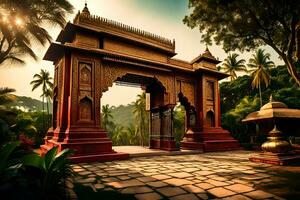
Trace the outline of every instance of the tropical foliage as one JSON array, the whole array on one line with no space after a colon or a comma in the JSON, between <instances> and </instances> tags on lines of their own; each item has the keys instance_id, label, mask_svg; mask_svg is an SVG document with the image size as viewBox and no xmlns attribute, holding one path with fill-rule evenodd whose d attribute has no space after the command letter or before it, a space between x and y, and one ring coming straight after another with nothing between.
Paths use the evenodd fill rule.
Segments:
<instances>
[{"instance_id":1,"label":"tropical foliage","mask_svg":"<svg viewBox=\"0 0 300 200\"><path fill-rule=\"evenodd\" d=\"M46 199L68 199L68 193L65 189L65 181L72 179L73 172L70 166L70 162L67 158L73 153L69 150L65 150L57 154L57 147L53 148L43 157L32 152L27 152L20 148L19 143L8 143L0 149L0 154L1 158L0 163L0 191L1 195L8 196L13 200L22 199Z\"/></svg>"},{"instance_id":2,"label":"tropical foliage","mask_svg":"<svg viewBox=\"0 0 300 200\"><path fill-rule=\"evenodd\" d=\"M299 49L300 31L299 27L300 21L299 14L300 6L299 2L294 0L276 1L239 0L189 0L189 7L193 12L184 18L184 23L193 28L199 28L203 42L211 44L213 39L217 45L223 45L224 51L233 51L238 50L243 52L245 50L254 50L261 46L266 45L270 47L282 58L289 73L296 83L300 86L300 47Z\"/></svg>"},{"instance_id":3,"label":"tropical foliage","mask_svg":"<svg viewBox=\"0 0 300 200\"><path fill-rule=\"evenodd\" d=\"M226 58L222 64L222 65L221 69L226 73L230 75L230 80L232 81L237 78L237 72L247 72L247 67L246 69L245 62L247 62L243 59L239 60L237 58L239 55L235 53L231 54L229 54L227 58Z\"/></svg>"},{"instance_id":4,"label":"tropical foliage","mask_svg":"<svg viewBox=\"0 0 300 200\"><path fill-rule=\"evenodd\" d=\"M262 106L261 89L261 84L264 83L266 87L268 87L270 83L271 79L269 73L270 68L274 66L274 64L271 60L270 62L270 54L268 53L264 53L264 50L262 49L258 49L252 56L252 58L250 58L248 66L251 70L250 70L252 78L252 87L254 88L258 88L259 90L260 102L260 106Z\"/></svg>"},{"instance_id":5,"label":"tropical foliage","mask_svg":"<svg viewBox=\"0 0 300 200\"><path fill-rule=\"evenodd\" d=\"M148 114L145 109L145 92L137 96L137 100L131 104L127 106L111 107L108 105L103 105L102 107L101 116L102 124L108 132L109 136L112 140L114 145L139 145L144 146L148 145L149 135L149 123ZM126 121L126 123L121 123L112 116L117 116L124 121L124 118L131 119Z\"/></svg>"},{"instance_id":6,"label":"tropical foliage","mask_svg":"<svg viewBox=\"0 0 300 200\"><path fill-rule=\"evenodd\" d=\"M62 28L66 22L65 20L66 14L72 12L73 7L68 0L46 0L48 1L40 0L21 0L23 1L15 0L2 0L0 3L0 19L1 17L0 26L0 64L7 60L13 62L24 63L23 56L27 55L37 60L37 57L31 46L33 42L44 45L52 39L44 25L48 23L52 25L58 25Z\"/></svg>"},{"instance_id":7,"label":"tropical foliage","mask_svg":"<svg viewBox=\"0 0 300 200\"><path fill-rule=\"evenodd\" d=\"M240 121L248 114L259 109L260 106L258 94L255 90L251 89L253 80L252 75L244 75L231 82L222 82L220 85L220 98L221 102L222 124L223 127L231 132L235 138L239 139L242 143L246 143L250 142L250 133L247 126ZM300 89L295 82L291 77L287 71L286 66L276 66L278 67L270 68L268 71L270 78L270 83L267 89L265 85L261 85L262 89L261 96L263 104L268 103L271 93L274 99L285 103L289 108L293 108L300 109ZM262 142L264 138L258 141Z\"/></svg>"},{"instance_id":8,"label":"tropical foliage","mask_svg":"<svg viewBox=\"0 0 300 200\"><path fill-rule=\"evenodd\" d=\"M43 111L42 111L44 114L44 101L46 97L47 105L47 111L48 117L50 115L49 108L49 102L52 97L52 92L53 86L52 79L53 79L48 71L41 69L40 73L33 76L34 80L29 83L32 85L32 91L33 91L40 87L42 88L42 93L41 95L42 99ZM47 123L48 128L50 125L50 119L48 118L46 119ZM44 131L46 130L45 127L45 123L43 118L44 127Z\"/></svg>"}]
</instances>

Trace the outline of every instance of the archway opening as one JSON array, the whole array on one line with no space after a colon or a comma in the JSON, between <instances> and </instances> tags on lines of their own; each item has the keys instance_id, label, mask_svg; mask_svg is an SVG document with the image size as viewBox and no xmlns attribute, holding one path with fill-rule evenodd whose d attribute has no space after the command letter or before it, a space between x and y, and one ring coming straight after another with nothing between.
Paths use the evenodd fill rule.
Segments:
<instances>
[{"instance_id":1,"label":"archway opening","mask_svg":"<svg viewBox=\"0 0 300 200\"><path fill-rule=\"evenodd\" d=\"M154 78L131 74L127 74L116 79L112 86L107 91L103 93L101 100L101 125L108 133L109 138L112 140L114 146L149 146L149 139L151 130L150 121L150 111L146 109L146 96L150 93L150 102L149 108L154 108L155 106L159 106L160 102L163 101L163 96L164 90L160 83Z\"/></svg>"}]
</instances>

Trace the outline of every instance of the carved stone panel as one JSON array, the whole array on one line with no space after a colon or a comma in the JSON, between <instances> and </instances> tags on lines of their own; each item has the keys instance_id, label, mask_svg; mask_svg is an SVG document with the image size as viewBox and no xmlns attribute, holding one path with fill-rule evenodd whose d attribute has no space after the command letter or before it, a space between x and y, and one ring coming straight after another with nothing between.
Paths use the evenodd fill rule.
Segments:
<instances>
[{"instance_id":1,"label":"carved stone panel","mask_svg":"<svg viewBox=\"0 0 300 200\"><path fill-rule=\"evenodd\" d=\"M79 120L84 121L91 121L92 119L92 102L89 98L85 97L86 98L81 99L79 105Z\"/></svg>"},{"instance_id":2,"label":"carved stone panel","mask_svg":"<svg viewBox=\"0 0 300 200\"><path fill-rule=\"evenodd\" d=\"M80 62L79 65L80 72L79 74L79 78L80 88L82 88L91 89L92 79L92 70L91 72L92 67L91 64L85 63Z\"/></svg>"},{"instance_id":3,"label":"carved stone panel","mask_svg":"<svg viewBox=\"0 0 300 200\"><path fill-rule=\"evenodd\" d=\"M206 99L212 101L214 101L214 87L215 89L214 84L214 82L210 81L208 81L206 82L207 88L206 86L207 90L207 95Z\"/></svg>"},{"instance_id":4,"label":"carved stone panel","mask_svg":"<svg viewBox=\"0 0 300 200\"><path fill-rule=\"evenodd\" d=\"M179 84L180 86L180 91L183 95L183 96L187 98L189 103L191 104L191 106L195 107L195 87L193 83L184 81L180 81L179 83L177 81L177 85Z\"/></svg>"},{"instance_id":5,"label":"carved stone panel","mask_svg":"<svg viewBox=\"0 0 300 200\"><path fill-rule=\"evenodd\" d=\"M102 92L106 92L107 91L109 87L111 87L116 80L127 74L127 70L121 67L119 67L116 65L110 65L107 64L103 65L103 72L104 76L103 77L102 88Z\"/></svg>"}]
</instances>

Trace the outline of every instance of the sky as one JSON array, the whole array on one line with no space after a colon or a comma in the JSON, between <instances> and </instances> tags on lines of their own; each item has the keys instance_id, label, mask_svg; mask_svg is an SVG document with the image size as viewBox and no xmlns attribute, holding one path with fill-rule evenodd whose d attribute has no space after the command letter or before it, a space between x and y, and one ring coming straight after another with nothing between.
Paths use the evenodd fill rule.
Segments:
<instances>
[{"instance_id":1,"label":"sky","mask_svg":"<svg viewBox=\"0 0 300 200\"><path fill-rule=\"evenodd\" d=\"M175 39L176 43L176 50L177 55L173 58L177 58L190 61L205 51L205 44L200 43L201 36L198 29L191 29L182 23L183 18L191 12L188 8L188 0L87 0L87 4L91 14L97 15L103 17L118 21L131 26L171 39ZM38 62L26 57L26 65L20 66L15 64L5 63L0 66L0 87L8 87L17 89L15 95L28 96L36 99L40 99L41 90L37 90L32 92L30 84L35 73L39 73L41 69L47 69L53 77L54 68L52 62L41 60L50 44L44 46L34 45L34 49L39 58ZM104 93L101 102L102 105L107 104L115 106L128 104L135 101L137 95L141 92L141 88L133 87L118 86L114 85L108 91ZM212 54L220 60L224 60L227 56L221 46L214 45L209 48ZM70 2L75 8L73 14L68 15L68 21L72 21L77 11L83 9L85 0L70 0ZM47 29L54 40L55 40L60 31L60 27L47 26ZM272 49L266 47L266 51L271 54L271 59L277 64L282 64L277 55ZM246 52L242 53L238 52L241 58L248 60L253 52Z\"/></svg>"}]
</instances>

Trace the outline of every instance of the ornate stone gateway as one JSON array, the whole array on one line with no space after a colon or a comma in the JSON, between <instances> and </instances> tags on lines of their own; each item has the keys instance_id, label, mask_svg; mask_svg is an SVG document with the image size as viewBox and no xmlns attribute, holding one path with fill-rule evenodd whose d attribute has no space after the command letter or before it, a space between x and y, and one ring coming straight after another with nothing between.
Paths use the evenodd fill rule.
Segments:
<instances>
[{"instance_id":1,"label":"ornate stone gateway","mask_svg":"<svg viewBox=\"0 0 300 200\"><path fill-rule=\"evenodd\" d=\"M228 76L218 71L215 66L220 62L214 58L208 50L190 62L180 60L172 58L175 54L175 42L153 34L110 20L90 14L86 5L82 12L78 13L72 23L68 23L58 36L56 43L52 43L45 55L44 60L53 61L55 66L54 91L53 126L48 132L42 150L47 151L53 146L59 146L60 150L71 148L77 150L72 160L76 162L85 161L98 161L127 158L127 154L117 153L112 150L112 143L100 122L100 100L102 95L116 81L141 84L150 95L151 129L150 148L169 150L176 150L173 134L173 109L178 101L186 108L186 133L181 144L182 149L202 149L206 151L226 150L238 148L238 143L230 135L228 131L222 129L220 125L220 114L218 81Z\"/></svg>"}]
</instances>

